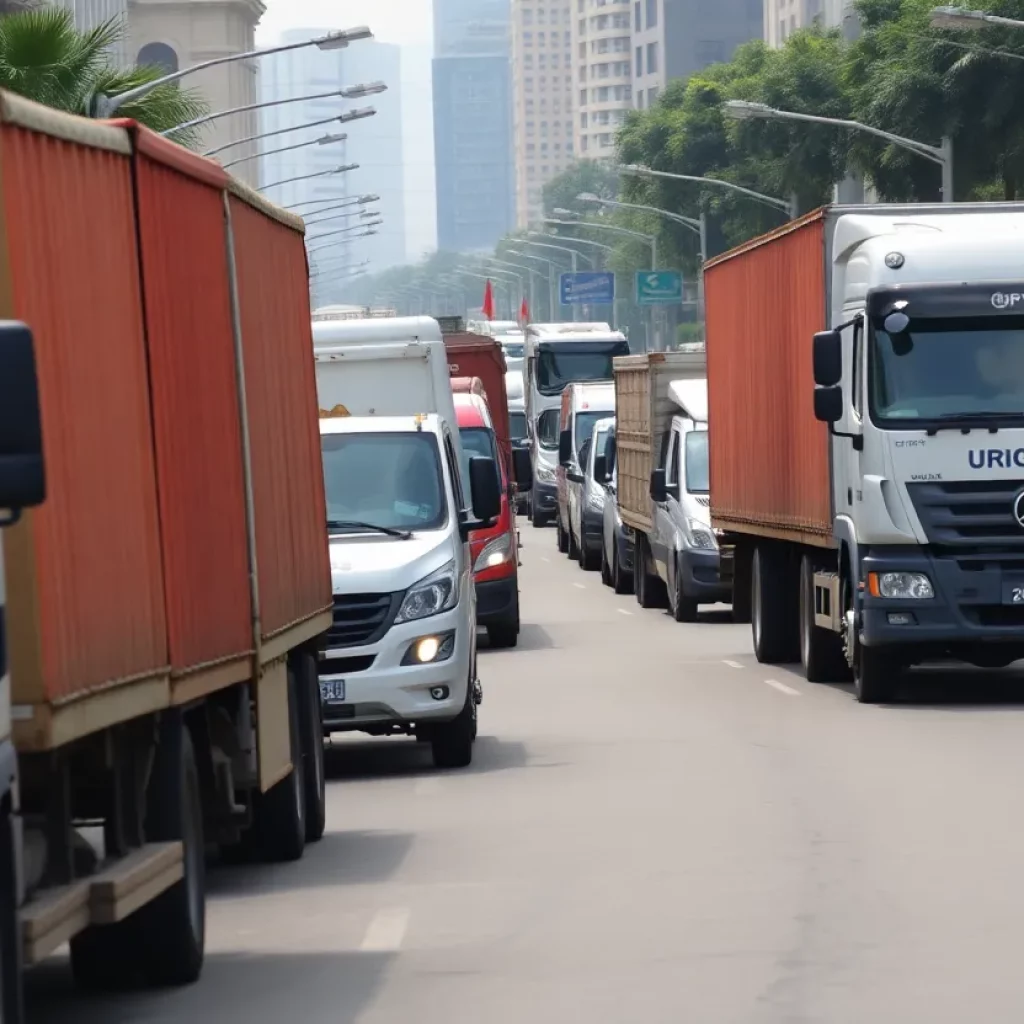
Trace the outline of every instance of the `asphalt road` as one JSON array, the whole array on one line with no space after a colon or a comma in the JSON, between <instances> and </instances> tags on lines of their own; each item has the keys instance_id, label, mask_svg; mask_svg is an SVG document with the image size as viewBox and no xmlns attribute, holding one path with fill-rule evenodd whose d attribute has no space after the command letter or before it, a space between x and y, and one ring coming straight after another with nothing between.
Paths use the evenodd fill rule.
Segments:
<instances>
[{"instance_id":1,"label":"asphalt road","mask_svg":"<svg viewBox=\"0 0 1024 1024\"><path fill-rule=\"evenodd\" d=\"M224 869L213 874L206 971L189 990L91 1000L73 997L65 964L56 959L31 976L32 1023L347 1024L564 1024L918 1024L1012 1024L1024 1015L1024 684L1019 673L924 672L910 682L901 705L862 708L845 687L812 686L790 671L755 664L747 628L732 625L724 609L688 626L614 595L555 551L554 532L524 526L523 637L518 650L482 654L481 736L471 770L435 773L424 750L405 740L346 739L330 748L329 834L297 865Z\"/></svg>"}]
</instances>

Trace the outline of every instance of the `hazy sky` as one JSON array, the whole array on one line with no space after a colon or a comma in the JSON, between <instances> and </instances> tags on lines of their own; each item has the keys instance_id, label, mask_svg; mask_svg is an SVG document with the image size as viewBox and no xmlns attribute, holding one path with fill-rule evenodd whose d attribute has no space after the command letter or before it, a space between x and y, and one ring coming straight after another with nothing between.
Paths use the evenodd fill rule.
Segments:
<instances>
[{"instance_id":1,"label":"hazy sky","mask_svg":"<svg viewBox=\"0 0 1024 1024\"><path fill-rule=\"evenodd\" d=\"M388 83L390 88L402 88L406 208L407 248L412 259L434 247L436 242L431 86L432 17L430 0L265 0L267 10L257 31L257 42L262 45L270 45L281 31L303 27L337 29L368 25L379 41L402 45L402 83ZM358 124L350 130L350 139L356 139Z\"/></svg>"}]
</instances>

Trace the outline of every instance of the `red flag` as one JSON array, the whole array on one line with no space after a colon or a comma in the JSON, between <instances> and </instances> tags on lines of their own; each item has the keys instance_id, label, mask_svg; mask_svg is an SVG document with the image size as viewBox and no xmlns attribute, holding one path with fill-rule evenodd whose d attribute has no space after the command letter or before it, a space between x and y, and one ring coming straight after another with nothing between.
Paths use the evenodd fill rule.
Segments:
<instances>
[{"instance_id":1,"label":"red flag","mask_svg":"<svg viewBox=\"0 0 1024 1024\"><path fill-rule=\"evenodd\" d=\"M489 320L493 320L495 314L493 290L491 282L488 278L486 282L482 308L483 315Z\"/></svg>"},{"instance_id":2,"label":"red flag","mask_svg":"<svg viewBox=\"0 0 1024 1024\"><path fill-rule=\"evenodd\" d=\"M521 304L519 317L521 326L525 327L529 322L529 309L527 301L524 295Z\"/></svg>"}]
</instances>

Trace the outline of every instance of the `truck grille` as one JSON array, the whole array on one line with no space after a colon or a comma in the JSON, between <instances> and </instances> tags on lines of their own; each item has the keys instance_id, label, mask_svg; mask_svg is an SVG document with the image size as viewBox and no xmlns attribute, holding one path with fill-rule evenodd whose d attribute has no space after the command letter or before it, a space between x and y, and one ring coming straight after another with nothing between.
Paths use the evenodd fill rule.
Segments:
<instances>
[{"instance_id":1,"label":"truck grille","mask_svg":"<svg viewBox=\"0 0 1024 1024\"><path fill-rule=\"evenodd\" d=\"M376 642L390 628L397 610L399 595L387 594L348 594L333 596L333 622L327 637L327 650L364 645Z\"/></svg>"},{"instance_id":2,"label":"truck grille","mask_svg":"<svg viewBox=\"0 0 1024 1024\"><path fill-rule=\"evenodd\" d=\"M975 481L908 483L907 488L929 543L937 556L954 558L964 571L983 571L993 569L1024 570L1024 530L1014 515L1014 500L1024 487L1024 480L987 480Z\"/></svg>"}]
</instances>

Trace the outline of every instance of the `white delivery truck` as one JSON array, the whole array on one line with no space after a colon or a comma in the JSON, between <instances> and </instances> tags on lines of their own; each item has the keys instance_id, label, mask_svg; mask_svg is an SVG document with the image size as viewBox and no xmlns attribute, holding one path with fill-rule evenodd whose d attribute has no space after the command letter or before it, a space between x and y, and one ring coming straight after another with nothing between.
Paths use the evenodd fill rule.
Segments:
<instances>
[{"instance_id":1,"label":"white delivery truck","mask_svg":"<svg viewBox=\"0 0 1024 1024\"><path fill-rule=\"evenodd\" d=\"M730 586L721 579L718 543L710 521L708 458L708 408L706 362L702 345L695 350L641 355L615 360L617 472L617 499L622 522L633 530L635 590L638 602L645 607L668 606L677 621L695 621L699 604L730 600Z\"/></svg>"},{"instance_id":2,"label":"white delivery truck","mask_svg":"<svg viewBox=\"0 0 1024 1024\"><path fill-rule=\"evenodd\" d=\"M530 500L531 520L534 526L542 526L557 514L556 474L558 465L559 419L562 392L570 382L610 382L612 378L612 358L629 355L629 345L625 335L602 322L576 323L529 324L526 331L524 394L527 428L530 443L533 483Z\"/></svg>"},{"instance_id":3,"label":"white delivery truck","mask_svg":"<svg viewBox=\"0 0 1024 1024\"><path fill-rule=\"evenodd\" d=\"M407 734L431 742L436 765L459 768L471 762L481 696L476 659L476 605L469 544L470 531L492 524L500 512L501 492L494 460L463 456L441 330L435 319L420 317L313 323L313 335L335 614L319 667L325 731L361 731L376 735Z\"/></svg>"}]
</instances>

